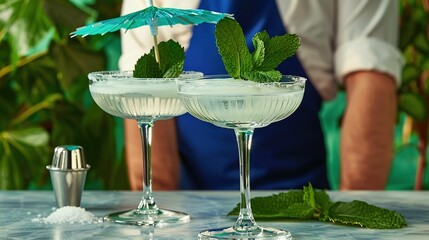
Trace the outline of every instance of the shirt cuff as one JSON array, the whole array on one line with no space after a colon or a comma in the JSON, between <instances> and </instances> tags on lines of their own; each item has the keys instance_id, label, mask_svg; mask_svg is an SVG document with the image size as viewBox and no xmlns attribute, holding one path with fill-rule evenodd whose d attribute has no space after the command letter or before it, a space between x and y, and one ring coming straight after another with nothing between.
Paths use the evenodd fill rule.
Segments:
<instances>
[{"instance_id":1,"label":"shirt cuff","mask_svg":"<svg viewBox=\"0 0 429 240\"><path fill-rule=\"evenodd\" d=\"M345 75L356 71L367 70L374 70L391 75L395 80L398 86L400 86L401 80L402 67L404 62L401 54L398 49L389 43L380 40L375 38L359 38L340 45L335 54L335 75L339 82L342 83Z\"/></svg>"}]
</instances>

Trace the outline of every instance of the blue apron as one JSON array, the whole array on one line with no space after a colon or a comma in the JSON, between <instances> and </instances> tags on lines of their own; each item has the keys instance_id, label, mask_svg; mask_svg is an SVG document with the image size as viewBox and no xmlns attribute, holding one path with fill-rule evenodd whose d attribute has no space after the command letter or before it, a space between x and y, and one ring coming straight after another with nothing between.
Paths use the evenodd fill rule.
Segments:
<instances>
[{"instance_id":1,"label":"blue apron","mask_svg":"<svg viewBox=\"0 0 429 240\"><path fill-rule=\"evenodd\" d=\"M314 188L328 188L325 145L318 115L322 99L308 80L303 101L299 108L289 118L255 130L252 142L250 180L251 189L282 189L301 188L311 182ZM177 118L178 139L181 158L181 179L180 188L185 189L239 189L239 170L238 151L234 131L230 129L219 128L209 123L201 121L187 114ZM255 1L241 0L202 0L199 8L215 11L234 14L234 18L239 22L243 29L250 50L254 51L251 40L254 34L263 30L267 30L271 37L286 33L274 0L259 0ZM205 23L194 27L189 48L186 53L185 70L202 71L205 75L220 74L227 74L215 43L214 25ZM295 56L288 59L277 68L283 74L298 75L308 78L297 57Z\"/></svg>"}]
</instances>

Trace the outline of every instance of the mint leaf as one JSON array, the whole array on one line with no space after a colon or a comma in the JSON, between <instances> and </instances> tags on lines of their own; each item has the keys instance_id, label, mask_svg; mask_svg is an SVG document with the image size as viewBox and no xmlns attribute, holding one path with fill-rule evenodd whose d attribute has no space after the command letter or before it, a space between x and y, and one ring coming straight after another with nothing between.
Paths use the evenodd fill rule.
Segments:
<instances>
[{"instance_id":1,"label":"mint leaf","mask_svg":"<svg viewBox=\"0 0 429 240\"><path fill-rule=\"evenodd\" d=\"M274 69L281 63L288 58L295 54L300 45L300 39L297 35L293 34L284 34L286 35L273 37L271 40L267 41L266 46L265 58L261 65L260 64L256 69L265 71Z\"/></svg>"},{"instance_id":2,"label":"mint leaf","mask_svg":"<svg viewBox=\"0 0 429 240\"><path fill-rule=\"evenodd\" d=\"M139 78L176 78L182 73L185 59L184 48L180 46L180 44L172 40L167 41L159 43L158 48L160 57L159 64L155 58L155 50L153 47L148 54L143 55L136 63L134 71L133 76Z\"/></svg>"},{"instance_id":3,"label":"mint leaf","mask_svg":"<svg viewBox=\"0 0 429 240\"><path fill-rule=\"evenodd\" d=\"M330 199L330 198L326 191L316 189L315 191L314 189L314 197L316 205L317 208L322 209L328 209L333 203Z\"/></svg>"},{"instance_id":4,"label":"mint leaf","mask_svg":"<svg viewBox=\"0 0 429 240\"><path fill-rule=\"evenodd\" d=\"M303 196L303 192L299 190L292 190L285 193L281 193L270 196L264 197L256 197L251 199L252 211L255 217L260 218L269 218L282 217L286 216L281 211L285 208L285 204L290 205L302 203ZM227 214L229 215L238 215L240 210L240 205L238 204L232 211Z\"/></svg>"},{"instance_id":5,"label":"mint leaf","mask_svg":"<svg viewBox=\"0 0 429 240\"><path fill-rule=\"evenodd\" d=\"M309 204L306 199L309 197L305 195L314 195L311 185L305 190L294 190L265 197L260 197L252 198L251 201L252 210L254 217L259 219L266 218L293 218L308 219L313 218L314 214L319 211L315 207L315 203L314 196L312 201L313 205ZM227 215L239 215L239 205L238 205Z\"/></svg>"},{"instance_id":6,"label":"mint leaf","mask_svg":"<svg viewBox=\"0 0 429 240\"><path fill-rule=\"evenodd\" d=\"M269 34L265 31L254 34L252 41L255 50L252 54L253 61L254 63L254 67L257 67L261 65L265 58L265 54L266 50L265 47L270 39L270 38Z\"/></svg>"},{"instance_id":7,"label":"mint leaf","mask_svg":"<svg viewBox=\"0 0 429 240\"><path fill-rule=\"evenodd\" d=\"M260 66L264 60L265 56L265 48L264 43L261 39L255 38L252 39L252 40L255 50L252 54L252 56L253 62L255 67Z\"/></svg>"},{"instance_id":8,"label":"mint leaf","mask_svg":"<svg viewBox=\"0 0 429 240\"><path fill-rule=\"evenodd\" d=\"M304 194L303 198L304 202L313 208L317 207L316 206L315 198L313 189L311 184L310 183L308 187L304 186L303 188Z\"/></svg>"},{"instance_id":9,"label":"mint leaf","mask_svg":"<svg viewBox=\"0 0 429 240\"><path fill-rule=\"evenodd\" d=\"M349 203L343 202L338 202L332 205L329 209L329 221L336 223L348 224L355 225L368 228L379 229L391 229L400 228L406 226L406 223L402 215L394 211L374 206L369 204L362 201L355 200Z\"/></svg>"},{"instance_id":10,"label":"mint leaf","mask_svg":"<svg viewBox=\"0 0 429 240\"><path fill-rule=\"evenodd\" d=\"M277 82L281 79L282 75L279 71L275 70L268 71L264 71L252 70L253 71L246 72L242 74L242 78L245 79L251 79L256 80L259 82Z\"/></svg>"},{"instance_id":11,"label":"mint leaf","mask_svg":"<svg viewBox=\"0 0 429 240\"><path fill-rule=\"evenodd\" d=\"M182 73L185 59L185 55L184 48L178 43L172 40L166 42L162 42L159 44L160 64L160 68L163 74L163 78L176 78Z\"/></svg>"},{"instance_id":12,"label":"mint leaf","mask_svg":"<svg viewBox=\"0 0 429 240\"><path fill-rule=\"evenodd\" d=\"M287 218L308 219L312 219L314 215L315 209L315 208L304 202L300 202L302 203L295 203L290 205L284 210L279 209L281 213L282 217Z\"/></svg>"},{"instance_id":13,"label":"mint leaf","mask_svg":"<svg viewBox=\"0 0 429 240\"><path fill-rule=\"evenodd\" d=\"M245 37L242 29L238 22L230 18L223 18L216 26L215 34L217 47L221 56L226 70L231 77L260 82L277 82L281 80L282 73L276 70L277 66L287 58L294 55L300 44L300 40L298 36L293 34L287 34L270 38L269 34L265 31L257 33L253 36L252 41L255 51L251 54L247 46Z\"/></svg>"},{"instance_id":14,"label":"mint leaf","mask_svg":"<svg viewBox=\"0 0 429 240\"><path fill-rule=\"evenodd\" d=\"M325 190L313 189L311 184L301 190L294 190L265 197L257 197L251 199L252 212L255 218L260 220L263 219L310 219L322 221L329 221L333 223L343 224L378 229L400 228L407 225L402 215L396 212L365 203L365 202L356 200L349 203L341 202L332 202ZM239 205L238 205L227 215L239 215Z\"/></svg>"},{"instance_id":15,"label":"mint leaf","mask_svg":"<svg viewBox=\"0 0 429 240\"><path fill-rule=\"evenodd\" d=\"M218 22L215 30L216 44L223 61L226 70L231 77L236 78L241 78L243 73L252 70L253 66L252 57L246 44L246 40L242 29L240 25L235 20L226 17Z\"/></svg>"},{"instance_id":16,"label":"mint leaf","mask_svg":"<svg viewBox=\"0 0 429 240\"><path fill-rule=\"evenodd\" d=\"M318 211L315 213L315 217L322 221L326 221L329 217L329 209L333 204L333 203L330 199L329 195L325 192L327 191L319 190L315 190L314 193L314 197L316 205L317 206L315 206Z\"/></svg>"},{"instance_id":17,"label":"mint leaf","mask_svg":"<svg viewBox=\"0 0 429 240\"><path fill-rule=\"evenodd\" d=\"M158 78L162 77L162 73L159 67L159 65L156 61L155 56L151 51L149 54L145 54L139 59L138 60L135 66L135 69L133 73L133 76L137 78Z\"/></svg>"},{"instance_id":18,"label":"mint leaf","mask_svg":"<svg viewBox=\"0 0 429 240\"><path fill-rule=\"evenodd\" d=\"M259 32L257 33L253 36L252 41L254 44L256 50L255 42L253 41L257 40L261 40L263 42L264 46L267 46L269 41L270 41L271 37L270 36L267 32L267 31L263 30L265 31Z\"/></svg>"}]
</instances>

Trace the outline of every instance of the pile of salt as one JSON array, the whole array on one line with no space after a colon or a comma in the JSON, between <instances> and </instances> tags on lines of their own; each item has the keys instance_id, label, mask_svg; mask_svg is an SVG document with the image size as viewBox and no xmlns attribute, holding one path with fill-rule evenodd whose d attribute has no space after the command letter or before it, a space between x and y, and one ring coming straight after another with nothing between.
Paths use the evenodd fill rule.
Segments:
<instances>
[{"instance_id":1,"label":"pile of salt","mask_svg":"<svg viewBox=\"0 0 429 240\"><path fill-rule=\"evenodd\" d=\"M68 206L57 209L53 212L47 217L43 218L39 215L38 218L31 219L34 222L41 222L51 224L72 223L70 224L78 223L82 224L89 223L98 223L102 222L102 218L98 218L93 214L80 207Z\"/></svg>"}]
</instances>

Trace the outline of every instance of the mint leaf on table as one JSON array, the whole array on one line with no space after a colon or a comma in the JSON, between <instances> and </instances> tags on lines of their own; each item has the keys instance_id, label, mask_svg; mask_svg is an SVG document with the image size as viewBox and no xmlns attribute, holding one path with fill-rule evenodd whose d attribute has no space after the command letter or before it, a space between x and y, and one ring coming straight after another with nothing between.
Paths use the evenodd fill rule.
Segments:
<instances>
[{"instance_id":1,"label":"mint leaf on table","mask_svg":"<svg viewBox=\"0 0 429 240\"><path fill-rule=\"evenodd\" d=\"M304 202L313 208L317 207L316 206L314 190L313 191L312 185L308 185L310 186L304 186L303 189L304 194L303 197Z\"/></svg>"},{"instance_id":2,"label":"mint leaf on table","mask_svg":"<svg viewBox=\"0 0 429 240\"><path fill-rule=\"evenodd\" d=\"M265 82L280 81L282 74L275 69L281 63L289 57L294 55L300 45L300 38L294 34L286 34L282 36L278 36L271 38L268 33L264 31L257 33L253 36L252 41L255 50L251 54L247 46L245 37L242 28L236 20L229 18L223 18L216 26L215 34L217 47L224 63L226 70L231 77L261 82Z\"/></svg>"},{"instance_id":3,"label":"mint leaf on table","mask_svg":"<svg viewBox=\"0 0 429 240\"><path fill-rule=\"evenodd\" d=\"M265 197L256 197L251 199L252 211L255 218L260 220L279 219L309 219L323 221L328 221L334 223L378 229L383 229L400 228L407 225L402 215L397 212L371 205L361 201L356 200L349 203L341 202L332 202L325 190L313 189L310 184L301 190L293 190L286 192L280 193ZM239 215L239 205L238 205L227 215Z\"/></svg>"},{"instance_id":4,"label":"mint leaf on table","mask_svg":"<svg viewBox=\"0 0 429 240\"><path fill-rule=\"evenodd\" d=\"M315 196L314 194L316 205L316 209L317 207L318 211L315 217L321 221L326 221L327 218L328 220L330 206L331 207L334 204L330 199L329 195L325 192L327 191L319 190L315 190Z\"/></svg>"},{"instance_id":5,"label":"mint leaf on table","mask_svg":"<svg viewBox=\"0 0 429 240\"><path fill-rule=\"evenodd\" d=\"M161 42L158 46L160 59L158 64L156 60L154 47L148 54L143 55L136 63L134 71L133 76L139 78L176 78L182 73L184 64L185 57L184 48L180 46L180 44L172 40L165 42Z\"/></svg>"},{"instance_id":6,"label":"mint leaf on table","mask_svg":"<svg viewBox=\"0 0 429 240\"><path fill-rule=\"evenodd\" d=\"M291 190L290 192L284 193L275 194L269 197L256 197L251 199L252 211L254 216L258 218L269 218L284 217L284 214L278 211L285 208L285 203L294 204L298 204L302 202L303 196L303 192L298 190ZM227 215L239 215L239 204ZM266 202L269 201L269 204Z\"/></svg>"},{"instance_id":7,"label":"mint leaf on table","mask_svg":"<svg viewBox=\"0 0 429 240\"><path fill-rule=\"evenodd\" d=\"M337 202L329 208L329 221L336 223L348 224L361 226L362 227L378 229L391 229L400 228L407 225L404 219L399 213L382 208L380 208L362 201L355 200L351 202Z\"/></svg>"}]
</instances>

